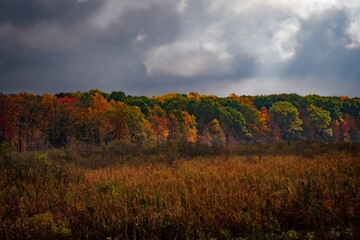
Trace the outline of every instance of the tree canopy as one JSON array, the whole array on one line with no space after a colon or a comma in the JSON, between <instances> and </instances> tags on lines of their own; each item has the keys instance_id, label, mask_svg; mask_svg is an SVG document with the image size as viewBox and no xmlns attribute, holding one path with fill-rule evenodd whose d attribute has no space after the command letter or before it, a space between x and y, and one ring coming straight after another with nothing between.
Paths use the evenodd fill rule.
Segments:
<instances>
[{"instance_id":1,"label":"tree canopy","mask_svg":"<svg viewBox=\"0 0 360 240\"><path fill-rule=\"evenodd\" d=\"M87 92L79 92L37 95L26 93L0 95L0 142L8 141L12 149L19 151L47 149L53 147L66 147L76 142L99 145L116 140L139 144L156 145L172 143L214 146L221 147L230 144L246 144L309 140L314 141L341 142L360 142L360 98L350 98L345 96L333 97L324 97L316 95L301 96L296 94L286 94L262 96L239 96L235 94L222 98L212 95L203 95L193 92L186 94L173 93L152 97L127 95L121 91L114 91L109 94L98 90L91 90Z\"/></svg>"}]
</instances>

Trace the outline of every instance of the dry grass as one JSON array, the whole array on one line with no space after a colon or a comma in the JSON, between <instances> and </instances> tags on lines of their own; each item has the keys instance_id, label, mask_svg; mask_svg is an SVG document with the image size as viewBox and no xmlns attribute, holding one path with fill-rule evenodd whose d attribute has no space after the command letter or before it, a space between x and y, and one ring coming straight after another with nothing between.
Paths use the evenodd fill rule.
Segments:
<instances>
[{"instance_id":1,"label":"dry grass","mask_svg":"<svg viewBox=\"0 0 360 240\"><path fill-rule=\"evenodd\" d=\"M61 165L42 156L41 164L47 163L45 170L35 164L30 166L25 178L11 181L1 177L0 208L0 239L50 238L63 239L103 239L107 238L130 239L234 239L360 239L360 159L356 156L340 152L329 154L323 154L310 159L294 156L245 156L200 158L176 161L170 166L163 164L156 164L145 166L116 166L93 170L80 168L69 164ZM56 172L62 166L62 173ZM3 169L0 176L6 176Z\"/></svg>"}]
</instances>

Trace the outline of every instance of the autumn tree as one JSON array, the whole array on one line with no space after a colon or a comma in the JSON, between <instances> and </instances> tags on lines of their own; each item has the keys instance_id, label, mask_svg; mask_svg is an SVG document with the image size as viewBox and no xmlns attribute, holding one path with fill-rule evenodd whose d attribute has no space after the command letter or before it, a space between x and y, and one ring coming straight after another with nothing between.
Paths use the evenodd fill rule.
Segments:
<instances>
[{"instance_id":1,"label":"autumn tree","mask_svg":"<svg viewBox=\"0 0 360 240\"><path fill-rule=\"evenodd\" d=\"M111 126L108 119L105 117L105 113L111 106L111 105L104 97L104 96L97 92L95 92L95 93L91 98L91 103L87 110L88 110L88 123L87 121L88 127L88 137L92 143L99 144L100 144L102 140L104 140L106 136L111 130Z\"/></svg>"},{"instance_id":2,"label":"autumn tree","mask_svg":"<svg viewBox=\"0 0 360 240\"><path fill-rule=\"evenodd\" d=\"M331 124L332 134L333 132L332 141L333 142L337 143L341 141L341 139L340 124L339 120L332 120Z\"/></svg>"},{"instance_id":3,"label":"autumn tree","mask_svg":"<svg viewBox=\"0 0 360 240\"><path fill-rule=\"evenodd\" d=\"M44 94L42 97L42 103L44 111L43 116L42 122L43 142L44 147L50 147L52 144L51 139L53 139L53 137L52 133L56 131L53 130L60 125L57 125L56 117L60 115L57 112L57 98L55 95L49 94ZM64 96L63 94L60 95ZM57 147L56 144L55 147Z\"/></svg>"},{"instance_id":4,"label":"autumn tree","mask_svg":"<svg viewBox=\"0 0 360 240\"><path fill-rule=\"evenodd\" d=\"M259 130L256 135L255 138L258 142L266 142L268 138L268 133L270 132L269 125L269 120L270 118L269 113L267 108L263 107L262 107L259 112Z\"/></svg>"},{"instance_id":5,"label":"autumn tree","mask_svg":"<svg viewBox=\"0 0 360 240\"><path fill-rule=\"evenodd\" d=\"M197 140L197 124L195 116L191 115L186 111L182 111L181 113L180 120L180 130L182 138L182 140L188 143L195 143Z\"/></svg>"},{"instance_id":6,"label":"autumn tree","mask_svg":"<svg viewBox=\"0 0 360 240\"><path fill-rule=\"evenodd\" d=\"M303 122L302 129L302 137L305 141L305 139L309 142L311 142L315 140L315 138L318 138L315 129L313 125L309 119L309 117L306 111L306 110L301 109L300 114L300 118Z\"/></svg>"},{"instance_id":7,"label":"autumn tree","mask_svg":"<svg viewBox=\"0 0 360 240\"><path fill-rule=\"evenodd\" d=\"M106 142L111 141L116 139L119 140L128 140L130 135L129 128L128 130L129 115L127 110L127 106L125 103L121 102L116 102L112 99L110 102L110 107L106 110L105 115L109 125Z\"/></svg>"},{"instance_id":8,"label":"autumn tree","mask_svg":"<svg viewBox=\"0 0 360 240\"><path fill-rule=\"evenodd\" d=\"M339 121L340 138L340 141L343 142L350 142L351 138L350 137L349 130L350 132L350 126L348 122L347 123L346 119L341 118Z\"/></svg>"},{"instance_id":9,"label":"autumn tree","mask_svg":"<svg viewBox=\"0 0 360 240\"><path fill-rule=\"evenodd\" d=\"M186 108L188 113L195 116L197 121L197 127L199 132L203 132L206 125L214 119L216 118L219 119L222 106L218 103L214 97L210 96L203 96L198 100L192 99L192 100L188 102L188 106Z\"/></svg>"},{"instance_id":10,"label":"autumn tree","mask_svg":"<svg viewBox=\"0 0 360 240\"><path fill-rule=\"evenodd\" d=\"M220 123L217 119L213 119L212 121L207 124L202 135L201 140L202 144L205 144L213 148L215 152L216 152L224 148L226 143L226 137L220 125Z\"/></svg>"},{"instance_id":11,"label":"autumn tree","mask_svg":"<svg viewBox=\"0 0 360 240\"><path fill-rule=\"evenodd\" d=\"M152 137L153 133L151 128L151 124L145 119L145 115L142 112L139 107L135 106L127 106L127 110L129 118L128 122L128 126L129 132L131 136L131 142L139 144L143 144L145 140L149 139Z\"/></svg>"},{"instance_id":12,"label":"autumn tree","mask_svg":"<svg viewBox=\"0 0 360 240\"><path fill-rule=\"evenodd\" d=\"M115 91L110 94L95 89L87 92L68 92L56 94L45 94L41 96L25 93L5 95L0 93L0 141L8 141L11 148L18 151L46 149L52 147L67 147L75 141L83 141L94 144L107 143L116 139L138 143L165 144L169 146L182 147L181 151L187 148L194 150L198 141L213 146L221 148L224 138L226 146L234 146L240 143L265 143L274 139L279 141L304 140L317 140L339 142L360 142L360 99L345 96L337 97L324 97L316 95L310 95L303 97L296 94L277 94L265 96L239 96L233 93L228 97L222 98L212 95L203 95L193 92L186 94L171 93L150 98L143 96L130 96L120 91ZM202 133L200 138L198 133Z\"/></svg>"},{"instance_id":13,"label":"autumn tree","mask_svg":"<svg viewBox=\"0 0 360 240\"><path fill-rule=\"evenodd\" d=\"M13 130L13 126L14 127L9 115L10 105L10 97L6 95L0 94L0 143L3 143L1 142L6 141L11 142L11 138Z\"/></svg>"},{"instance_id":14,"label":"autumn tree","mask_svg":"<svg viewBox=\"0 0 360 240\"><path fill-rule=\"evenodd\" d=\"M348 141L355 142L359 142L360 140L360 126L358 125L355 117L348 114L344 114L343 119L343 121L347 123L346 129L347 127L347 133Z\"/></svg>"},{"instance_id":15,"label":"autumn tree","mask_svg":"<svg viewBox=\"0 0 360 240\"><path fill-rule=\"evenodd\" d=\"M43 109L42 111L41 97L31 94L23 93L19 93L21 94L11 96L9 106L9 118L14 126L14 130L11 138L13 143L16 147L19 152L27 150L33 150L37 149L41 138L40 120L42 117Z\"/></svg>"},{"instance_id":16,"label":"autumn tree","mask_svg":"<svg viewBox=\"0 0 360 240\"><path fill-rule=\"evenodd\" d=\"M169 121L167 117L165 116L161 116L153 115L151 118L151 125L153 130L156 137L156 143L158 144L166 141L169 135Z\"/></svg>"},{"instance_id":17,"label":"autumn tree","mask_svg":"<svg viewBox=\"0 0 360 240\"><path fill-rule=\"evenodd\" d=\"M195 116L190 114L186 111L174 110L172 110L169 115L169 141L171 142L184 143L196 143L197 141L197 132L198 134L196 117Z\"/></svg>"}]
</instances>

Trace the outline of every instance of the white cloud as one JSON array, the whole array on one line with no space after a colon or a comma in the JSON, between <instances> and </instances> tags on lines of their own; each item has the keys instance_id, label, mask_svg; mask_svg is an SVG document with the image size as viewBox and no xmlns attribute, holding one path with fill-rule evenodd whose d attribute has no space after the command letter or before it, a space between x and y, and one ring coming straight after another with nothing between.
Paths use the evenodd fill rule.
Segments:
<instances>
[{"instance_id":1,"label":"white cloud","mask_svg":"<svg viewBox=\"0 0 360 240\"><path fill-rule=\"evenodd\" d=\"M102 30L106 29L121 18L122 14L129 10L136 9L147 8L150 4L163 1L164 0L150 0L146 1L138 0L103 0L106 1L100 10L93 16L91 20L92 24Z\"/></svg>"},{"instance_id":2,"label":"white cloud","mask_svg":"<svg viewBox=\"0 0 360 240\"><path fill-rule=\"evenodd\" d=\"M177 10L180 12L185 12L188 6L188 0L179 0L177 4Z\"/></svg>"},{"instance_id":3,"label":"white cloud","mask_svg":"<svg viewBox=\"0 0 360 240\"><path fill-rule=\"evenodd\" d=\"M356 9L359 10L360 5L360 1L352 0L344 0L340 1L342 6L346 8L352 9Z\"/></svg>"},{"instance_id":4,"label":"white cloud","mask_svg":"<svg viewBox=\"0 0 360 240\"><path fill-rule=\"evenodd\" d=\"M276 64L290 60L295 57L298 48L301 44L298 39L298 32L301 28L300 22L295 18L290 18L283 21L268 19L264 19L261 23L256 22L252 19L243 21L243 27L238 29L233 34L235 37L228 49L232 52L242 53L251 56L257 60L258 64L262 65ZM227 26L225 22L224 27Z\"/></svg>"},{"instance_id":5,"label":"white cloud","mask_svg":"<svg viewBox=\"0 0 360 240\"><path fill-rule=\"evenodd\" d=\"M297 32L300 30L300 23L295 19L289 19L283 22L282 22L280 26L280 30L275 33L272 39L272 44L271 48L276 52L277 52L279 56L281 61L286 61L293 58L295 55L297 49L298 43L296 37Z\"/></svg>"},{"instance_id":6,"label":"white cloud","mask_svg":"<svg viewBox=\"0 0 360 240\"><path fill-rule=\"evenodd\" d=\"M320 14L324 12L325 10L333 8L341 8L342 2L341 0L315 0L317 1L311 0L270 0L269 3L272 7L281 9L285 9L297 15L298 16L306 19L315 14Z\"/></svg>"},{"instance_id":7,"label":"white cloud","mask_svg":"<svg viewBox=\"0 0 360 240\"><path fill-rule=\"evenodd\" d=\"M346 31L349 36L351 40L351 42L346 46L349 48L360 48L360 15L355 21L355 19L350 23Z\"/></svg>"},{"instance_id":8,"label":"white cloud","mask_svg":"<svg viewBox=\"0 0 360 240\"><path fill-rule=\"evenodd\" d=\"M215 42L180 41L174 43L156 48L149 52L144 62L148 74L163 73L185 77L190 77L202 74L219 73L223 73L229 71L231 68L231 63L232 57L226 50L223 44Z\"/></svg>"},{"instance_id":9,"label":"white cloud","mask_svg":"<svg viewBox=\"0 0 360 240\"><path fill-rule=\"evenodd\" d=\"M94 25L100 29L104 30L105 29L120 17L120 16L123 12L125 7L126 6L130 4L127 0L122 1L112 0L107 0L106 2L100 10L95 14L91 20L92 24Z\"/></svg>"},{"instance_id":10,"label":"white cloud","mask_svg":"<svg viewBox=\"0 0 360 240\"><path fill-rule=\"evenodd\" d=\"M147 36L146 34L141 31L139 31L135 39L136 44L137 43L141 43L145 41Z\"/></svg>"},{"instance_id":11,"label":"white cloud","mask_svg":"<svg viewBox=\"0 0 360 240\"><path fill-rule=\"evenodd\" d=\"M218 13L222 14L225 16L231 14L239 14L254 8L263 7L271 7L275 9L280 9L289 12L293 13L299 17L306 18L314 14L319 14L330 8L341 8L342 6L346 6L350 4L350 0L284 0L225 0L221 1L215 0L203 0L206 7L206 11L211 14Z\"/></svg>"},{"instance_id":12,"label":"white cloud","mask_svg":"<svg viewBox=\"0 0 360 240\"><path fill-rule=\"evenodd\" d=\"M144 63L148 74L163 73L169 74L177 76L188 77L205 74L228 73L231 69L233 56L228 52L226 44L221 40L223 32L220 25L215 24L209 26L205 29L194 29L187 34L181 39L172 43L151 49L146 56Z\"/></svg>"}]
</instances>

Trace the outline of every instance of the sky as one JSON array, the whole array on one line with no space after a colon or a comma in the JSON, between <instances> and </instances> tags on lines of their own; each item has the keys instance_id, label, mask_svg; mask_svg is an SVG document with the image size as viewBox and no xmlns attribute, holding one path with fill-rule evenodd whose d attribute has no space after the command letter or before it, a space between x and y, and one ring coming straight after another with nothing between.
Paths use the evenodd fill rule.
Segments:
<instances>
[{"instance_id":1,"label":"sky","mask_svg":"<svg viewBox=\"0 0 360 240\"><path fill-rule=\"evenodd\" d=\"M0 0L0 93L32 92L37 94L82 91L97 89L107 92L122 91L131 95L160 95L171 92L186 93L194 91L203 94L215 94L219 96L227 96L232 93L240 95L252 95L286 93L296 93L301 95L314 94L329 96L337 95L360 96L360 1L354 0L83 0Z\"/></svg>"}]
</instances>

